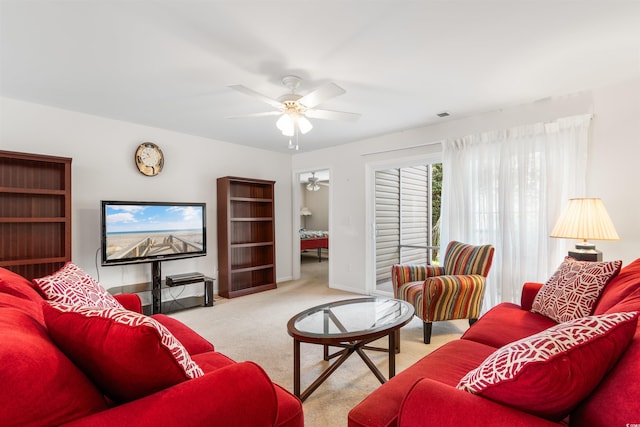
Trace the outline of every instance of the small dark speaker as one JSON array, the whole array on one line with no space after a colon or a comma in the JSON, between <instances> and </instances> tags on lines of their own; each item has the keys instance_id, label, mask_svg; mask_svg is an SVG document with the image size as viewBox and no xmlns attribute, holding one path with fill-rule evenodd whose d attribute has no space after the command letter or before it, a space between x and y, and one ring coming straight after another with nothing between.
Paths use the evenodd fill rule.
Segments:
<instances>
[{"instance_id":1,"label":"small dark speaker","mask_svg":"<svg viewBox=\"0 0 640 427\"><path fill-rule=\"evenodd\" d=\"M187 273L169 276L166 276L166 285L170 287L205 281L204 280L205 278L202 273L192 272L194 273Z\"/></svg>"}]
</instances>

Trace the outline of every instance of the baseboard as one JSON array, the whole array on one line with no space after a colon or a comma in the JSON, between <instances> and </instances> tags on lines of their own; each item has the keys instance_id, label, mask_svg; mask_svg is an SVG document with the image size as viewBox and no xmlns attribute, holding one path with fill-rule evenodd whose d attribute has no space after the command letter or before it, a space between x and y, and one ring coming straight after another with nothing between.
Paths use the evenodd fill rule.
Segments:
<instances>
[{"instance_id":1,"label":"baseboard","mask_svg":"<svg viewBox=\"0 0 640 427\"><path fill-rule=\"evenodd\" d=\"M355 288L348 286L337 285L333 284L335 285L329 285L329 288L343 291L362 295L367 295L363 293L361 288Z\"/></svg>"}]
</instances>

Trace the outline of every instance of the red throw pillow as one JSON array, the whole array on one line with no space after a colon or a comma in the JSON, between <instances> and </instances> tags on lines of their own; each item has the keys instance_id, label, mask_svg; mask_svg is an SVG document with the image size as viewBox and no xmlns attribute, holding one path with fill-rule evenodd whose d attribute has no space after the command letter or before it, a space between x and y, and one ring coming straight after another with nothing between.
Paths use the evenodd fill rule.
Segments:
<instances>
[{"instance_id":1,"label":"red throw pillow","mask_svg":"<svg viewBox=\"0 0 640 427\"><path fill-rule=\"evenodd\" d=\"M557 421L567 416L574 407L594 390L606 374L615 364L630 342L636 330L638 312L629 312L579 318L570 322L558 324L544 331L502 347L489 356L479 367L471 371L462 378L456 387L535 415Z\"/></svg>"},{"instance_id":2,"label":"red throw pillow","mask_svg":"<svg viewBox=\"0 0 640 427\"><path fill-rule=\"evenodd\" d=\"M30 281L18 274L4 268L0 267L0 292L10 294L20 298L31 300L40 304L42 300L42 296L38 292L32 285Z\"/></svg>"},{"instance_id":3,"label":"red throw pillow","mask_svg":"<svg viewBox=\"0 0 640 427\"><path fill-rule=\"evenodd\" d=\"M189 379L202 376L203 372L179 341L163 326L153 319L141 314L118 308L100 309L93 307L73 306L51 302L43 304L43 310L49 333L60 348L71 359L100 387L107 396L118 402L130 401L153 393Z\"/></svg>"},{"instance_id":4,"label":"red throw pillow","mask_svg":"<svg viewBox=\"0 0 640 427\"><path fill-rule=\"evenodd\" d=\"M73 305L88 306L103 308L108 308L112 307L123 308L123 306L96 281L89 275L80 268L69 261L59 270L53 274L42 278L32 280L41 290L50 301Z\"/></svg>"},{"instance_id":5,"label":"red throw pillow","mask_svg":"<svg viewBox=\"0 0 640 427\"><path fill-rule=\"evenodd\" d=\"M60 426L72 421L107 409L107 405L101 392L79 368L54 344L43 325L36 322L26 313L19 308L0 307L0 359L2 366L0 373L0 425L4 427L15 426L33 427L40 426ZM2 295L15 300L20 299L14 296Z\"/></svg>"},{"instance_id":6,"label":"red throw pillow","mask_svg":"<svg viewBox=\"0 0 640 427\"><path fill-rule=\"evenodd\" d=\"M619 272L622 264L621 260L606 262L595 262L579 261L567 256L563 262L552 276L542 287L534 299L531 311L541 314L558 322L565 322L592 314L594 307L604 288Z\"/></svg>"},{"instance_id":7,"label":"red throw pillow","mask_svg":"<svg viewBox=\"0 0 640 427\"><path fill-rule=\"evenodd\" d=\"M594 308L593 314L603 314L611 311L614 306L623 301L638 288L637 284L640 279L640 257L631 263L623 267L615 278L611 280L604 290L602 295Z\"/></svg>"}]
</instances>

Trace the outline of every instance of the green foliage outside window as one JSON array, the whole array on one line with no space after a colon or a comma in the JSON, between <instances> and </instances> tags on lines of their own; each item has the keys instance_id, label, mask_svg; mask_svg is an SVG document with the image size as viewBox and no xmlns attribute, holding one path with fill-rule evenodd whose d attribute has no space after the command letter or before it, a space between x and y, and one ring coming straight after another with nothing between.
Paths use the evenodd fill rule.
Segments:
<instances>
[{"instance_id":1,"label":"green foliage outside window","mask_svg":"<svg viewBox=\"0 0 640 427\"><path fill-rule=\"evenodd\" d=\"M432 242L433 246L440 246L440 227L441 205L442 183L442 166L441 162L436 164L432 164L432 208L431 215L433 227L432 230ZM433 265L439 265L439 250L433 250Z\"/></svg>"}]
</instances>

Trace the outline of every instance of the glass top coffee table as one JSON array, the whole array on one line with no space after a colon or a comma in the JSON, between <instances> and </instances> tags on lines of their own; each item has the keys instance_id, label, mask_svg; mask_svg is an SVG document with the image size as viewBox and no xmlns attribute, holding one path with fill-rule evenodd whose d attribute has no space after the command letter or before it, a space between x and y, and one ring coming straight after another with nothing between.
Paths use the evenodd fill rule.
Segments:
<instances>
[{"instance_id":1,"label":"glass top coffee table","mask_svg":"<svg viewBox=\"0 0 640 427\"><path fill-rule=\"evenodd\" d=\"M399 350L399 329L411 321L415 309L407 302L385 297L367 297L333 302L317 306L304 311L291 318L287 325L288 333L294 338L294 394L303 401L325 381L351 354L357 353L381 383L387 382L385 378L368 356L364 353L364 349L388 352L389 358L389 379L395 375L395 355ZM339 357L336 361L329 365L305 391L301 393L300 376L300 342L319 344L324 346L324 360L328 361L333 358ZM386 336L390 339L388 348L369 347L367 344ZM329 346L343 348L334 354L329 354Z\"/></svg>"}]
</instances>

